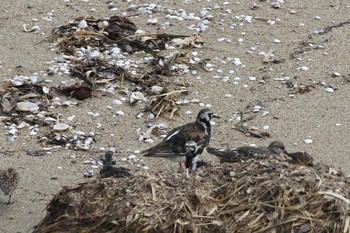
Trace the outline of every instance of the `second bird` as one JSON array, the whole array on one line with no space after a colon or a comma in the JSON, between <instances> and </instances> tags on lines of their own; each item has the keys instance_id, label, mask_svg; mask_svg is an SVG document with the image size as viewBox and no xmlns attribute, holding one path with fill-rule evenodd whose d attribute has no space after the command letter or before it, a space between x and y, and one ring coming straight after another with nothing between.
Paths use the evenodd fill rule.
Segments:
<instances>
[{"instance_id":1,"label":"second bird","mask_svg":"<svg viewBox=\"0 0 350 233\"><path fill-rule=\"evenodd\" d=\"M267 147L248 147L250 146L233 148L223 149L207 148L207 152L216 156L220 158L222 162L229 162L233 163L235 162L239 162L251 159L264 159L280 157L288 154L283 143L279 141L274 141Z\"/></svg>"}]
</instances>

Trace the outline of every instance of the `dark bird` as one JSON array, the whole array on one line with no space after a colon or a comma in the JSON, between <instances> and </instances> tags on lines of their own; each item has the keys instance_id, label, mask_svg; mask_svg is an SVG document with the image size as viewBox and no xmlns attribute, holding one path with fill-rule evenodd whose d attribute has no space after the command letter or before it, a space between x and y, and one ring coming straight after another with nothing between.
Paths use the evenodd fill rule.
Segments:
<instances>
[{"instance_id":1,"label":"dark bird","mask_svg":"<svg viewBox=\"0 0 350 233\"><path fill-rule=\"evenodd\" d=\"M185 144L186 152L185 157L186 155L186 159L185 163L186 169L190 169L193 172L199 167L207 164L199 158L199 156L198 152L201 151L201 153L204 149L206 145L206 143L205 138L197 143L194 141L190 141Z\"/></svg>"},{"instance_id":2,"label":"dark bird","mask_svg":"<svg viewBox=\"0 0 350 233\"><path fill-rule=\"evenodd\" d=\"M99 176L99 178L116 177L127 177L132 175L129 173L129 169L123 167L119 167L115 165L115 160L113 159L114 155L114 152L112 151L108 151L105 153L105 157L103 162L103 166L100 171Z\"/></svg>"},{"instance_id":3,"label":"dark bird","mask_svg":"<svg viewBox=\"0 0 350 233\"><path fill-rule=\"evenodd\" d=\"M11 202L11 197L17 186L19 182L19 175L15 169L13 168L9 168L6 170L0 170L0 188L4 194L5 196L9 196L9 200L8 200L7 204L10 204Z\"/></svg>"},{"instance_id":4,"label":"dark bird","mask_svg":"<svg viewBox=\"0 0 350 233\"><path fill-rule=\"evenodd\" d=\"M220 158L222 162L228 162L230 163L239 162L251 159L263 159L283 157L284 153L286 155L288 154L283 143L279 141L274 141L267 147L242 147L223 149L207 148L207 152L216 156Z\"/></svg>"},{"instance_id":5,"label":"dark bird","mask_svg":"<svg viewBox=\"0 0 350 233\"><path fill-rule=\"evenodd\" d=\"M205 142L203 147L200 147L197 153L198 155L202 153L205 147L209 144L211 133L211 127L210 120L213 118L220 118L208 109L201 109L198 114L196 121L177 127L170 131L163 141L156 145L144 151L142 154L147 157L161 157L172 158L176 161L180 163L181 168L181 162L185 162L185 156L183 156L186 152L186 143L190 141L198 142L204 139Z\"/></svg>"}]
</instances>

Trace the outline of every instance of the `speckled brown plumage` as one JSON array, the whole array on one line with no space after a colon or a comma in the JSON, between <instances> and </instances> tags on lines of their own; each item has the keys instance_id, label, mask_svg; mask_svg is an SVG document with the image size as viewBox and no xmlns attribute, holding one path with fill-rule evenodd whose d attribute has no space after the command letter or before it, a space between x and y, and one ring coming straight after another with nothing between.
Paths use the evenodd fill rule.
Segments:
<instances>
[{"instance_id":1,"label":"speckled brown plumage","mask_svg":"<svg viewBox=\"0 0 350 233\"><path fill-rule=\"evenodd\" d=\"M285 147L283 143L279 141L274 141L267 147L245 147L229 148L224 150L220 149L211 148L207 148L207 152L216 156L220 158L222 163L223 162L237 162L244 161L250 159L265 159L277 157L287 153L285 149Z\"/></svg>"},{"instance_id":2,"label":"speckled brown plumage","mask_svg":"<svg viewBox=\"0 0 350 233\"><path fill-rule=\"evenodd\" d=\"M0 188L4 194L5 196L9 196L8 204L10 204L11 200L11 197L17 186L19 182L19 174L16 172L14 168L9 168L6 170L0 170Z\"/></svg>"}]
</instances>

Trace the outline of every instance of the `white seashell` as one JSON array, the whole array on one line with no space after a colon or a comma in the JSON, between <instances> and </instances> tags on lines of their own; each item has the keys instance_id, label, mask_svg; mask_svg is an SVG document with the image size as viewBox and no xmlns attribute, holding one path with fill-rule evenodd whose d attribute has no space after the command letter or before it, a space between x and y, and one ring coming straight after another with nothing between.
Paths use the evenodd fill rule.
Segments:
<instances>
[{"instance_id":1,"label":"white seashell","mask_svg":"<svg viewBox=\"0 0 350 233\"><path fill-rule=\"evenodd\" d=\"M190 111L186 111L185 114L188 115L192 115L192 112Z\"/></svg>"},{"instance_id":2,"label":"white seashell","mask_svg":"<svg viewBox=\"0 0 350 233\"><path fill-rule=\"evenodd\" d=\"M143 94L144 93L138 92L132 92L130 95L129 100L130 104L133 104L139 101L141 101L145 100L145 98Z\"/></svg>"},{"instance_id":3,"label":"white seashell","mask_svg":"<svg viewBox=\"0 0 350 233\"><path fill-rule=\"evenodd\" d=\"M77 117L74 115L67 117L67 120L71 121L75 119Z\"/></svg>"},{"instance_id":4,"label":"white seashell","mask_svg":"<svg viewBox=\"0 0 350 233\"><path fill-rule=\"evenodd\" d=\"M117 111L116 114L121 116L126 114L122 111Z\"/></svg>"},{"instance_id":5,"label":"white seashell","mask_svg":"<svg viewBox=\"0 0 350 233\"><path fill-rule=\"evenodd\" d=\"M328 88L325 88L325 91L329 93L333 93L334 91L334 89L330 87L326 87Z\"/></svg>"},{"instance_id":6,"label":"white seashell","mask_svg":"<svg viewBox=\"0 0 350 233\"><path fill-rule=\"evenodd\" d=\"M257 78L253 76L249 76L248 80L249 79L251 81L255 81L256 79Z\"/></svg>"},{"instance_id":7,"label":"white seashell","mask_svg":"<svg viewBox=\"0 0 350 233\"><path fill-rule=\"evenodd\" d=\"M264 111L262 114L262 116L266 116L270 114L269 113L268 111Z\"/></svg>"},{"instance_id":8,"label":"white seashell","mask_svg":"<svg viewBox=\"0 0 350 233\"><path fill-rule=\"evenodd\" d=\"M9 134L14 135L15 135L18 130L16 129L12 129L8 131Z\"/></svg>"},{"instance_id":9,"label":"white seashell","mask_svg":"<svg viewBox=\"0 0 350 233\"><path fill-rule=\"evenodd\" d=\"M154 19L148 19L147 23L153 25L157 24L158 23L158 19L156 18L152 18Z\"/></svg>"},{"instance_id":10,"label":"white seashell","mask_svg":"<svg viewBox=\"0 0 350 233\"><path fill-rule=\"evenodd\" d=\"M53 126L53 128L54 130L61 131L67 130L69 127L69 125L64 123L60 123Z\"/></svg>"},{"instance_id":11,"label":"white seashell","mask_svg":"<svg viewBox=\"0 0 350 233\"><path fill-rule=\"evenodd\" d=\"M229 98L233 96L230 94L225 94L224 96L225 98Z\"/></svg>"},{"instance_id":12,"label":"white seashell","mask_svg":"<svg viewBox=\"0 0 350 233\"><path fill-rule=\"evenodd\" d=\"M149 117L147 118L151 120L155 118L155 115L151 113L147 116Z\"/></svg>"},{"instance_id":13,"label":"white seashell","mask_svg":"<svg viewBox=\"0 0 350 233\"><path fill-rule=\"evenodd\" d=\"M84 141L84 145L87 146L91 145L93 141L93 138L89 137L87 137Z\"/></svg>"},{"instance_id":14,"label":"white seashell","mask_svg":"<svg viewBox=\"0 0 350 233\"><path fill-rule=\"evenodd\" d=\"M234 58L233 64L235 64L237 66L241 65L242 63L239 58Z\"/></svg>"},{"instance_id":15,"label":"white seashell","mask_svg":"<svg viewBox=\"0 0 350 233\"><path fill-rule=\"evenodd\" d=\"M28 112L35 112L39 110L39 106L36 104L31 102L25 101L27 102L19 102L16 104L17 108L21 111Z\"/></svg>"},{"instance_id":16,"label":"white seashell","mask_svg":"<svg viewBox=\"0 0 350 233\"><path fill-rule=\"evenodd\" d=\"M333 72L332 75L332 77L340 77L341 75L341 74L337 72Z\"/></svg>"},{"instance_id":17,"label":"white seashell","mask_svg":"<svg viewBox=\"0 0 350 233\"><path fill-rule=\"evenodd\" d=\"M48 94L50 89L49 87L44 86L43 88L42 86L42 91L46 94Z\"/></svg>"},{"instance_id":18,"label":"white seashell","mask_svg":"<svg viewBox=\"0 0 350 233\"><path fill-rule=\"evenodd\" d=\"M253 107L253 112L259 112L260 111L262 107L258 105Z\"/></svg>"},{"instance_id":19,"label":"white seashell","mask_svg":"<svg viewBox=\"0 0 350 233\"><path fill-rule=\"evenodd\" d=\"M88 25L86 21L86 19L85 21L84 19L80 21L78 25L78 28L84 29L88 27Z\"/></svg>"},{"instance_id":20,"label":"white seashell","mask_svg":"<svg viewBox=\"0 0 350 233\"><path fill-rule=\"evenodd\" d=\"M25 122L21 122L17 127L19 129L20 129L25 127L29 124Z\"/></svg>"},{"instance_id":21,"label":"white seashell","mask_svg":"<svg viewBox=\"0 0 350 233\"><path fill-rule=\"evenodd\" d=\"M270 126L268 125L266 125L262 127L264 128L262 129L266 130L270 128Z\"/></svg>"},{"instance_id":22,"label":"white seashell","mask_svg":"<svg viewBox=\"0 0 350 233\"><path fill-rule=\"evenodd\" d=\"M149 168L150 167L146 166L141 167L146 171L150 170L149 169Z\"/></svg>"},{"instance_id":23,"label":"white seashell","mask_svg":"<svg viewBox=\"0 0 350 233\"><path fill-rule=\"evenodd\" d=\"M309 70L309 67L305 66L302 66L297 68L298 70L307 71Z\"/></svg>"},{"instance_id":24,"label":"white seashell","mask_svg":"<svg viewBox=\"0 0 350 233\"><path fill-rule=\"evenodd\" d=\"M308 144L312 144L313 142L313 140L311 139L306 139L305 138L304 143Z\"/></svg>"},{"instance_id":25,"label":"white seashell","mask_svg":"<svg viewBox=\"0 0 350 233\"><path fill-rule=\"evenodd\" d=\"M30 131L29 135L32 136L36 136L38 133L36 131L32 130L33 131Z\"/></svg>"},{"instance_id":26,"label":"white seashell","mask_svg":"<svg viewBox=\"0 0 350 233\"><path fill-rule=\"evenodd\" d=\"M56 122L57 120L56 119L51 117L48 117L44 119L44 122L47 124L51 124L52 122Z\"/></svg>"},{"instance_id":27,"label":"white seashell","mask_svg":"<svg viewBox=\"0 0 350 233\"><path fill-rule=\"evenodd\" d=\"M121 101L117 99L113 101L113 104L118 105L122 105L122 101Z\"/></svg>"},{"instance_id":28,"label":"white seashell","mask_svg":"<svg viewBox=\"0 0 350 233\"><path fill-rule=\"evenodd\" d=\"M167 124L164 122L162 122L158 124L158 127L161 129L166 129L167 128Z\"/></svg>"},{"instance_id":29,"label":"white seashell","mask_svg":"<svg viewBox=\"0 0 350 233\"><path fill-rule=\"evenodd\" d=\"M163 88L164 87L162 87L155 85L151 87L151 92L154 94L160 94L162 92Z\"/></svg>"}]
</instances>

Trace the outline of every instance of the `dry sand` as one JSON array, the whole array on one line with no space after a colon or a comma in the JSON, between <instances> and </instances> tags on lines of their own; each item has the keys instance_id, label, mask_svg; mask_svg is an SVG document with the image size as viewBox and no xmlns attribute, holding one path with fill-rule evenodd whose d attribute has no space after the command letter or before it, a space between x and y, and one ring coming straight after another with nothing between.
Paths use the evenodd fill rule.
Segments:
<instances>
[{"instance_id":1,"label":"dry sand","mask_svg":"<svg viewBox=\"0 0 350 233\"><path fill-rule=\"evenodd\" d=\"M204 47L196 51L203 51L201 58L210 58L212 63L217 65L214 71L209 73L200 71L197 75L189 74L175 78L186 80L190 83L188 99L197 98L213 106L210 108L222 117L213 125L211 146L218 147L227 142L232 147L252 144L265 145L274 140L282 140L289 151L306 151L318 161L340 167L346 172L350 172L349 150L350 112L349 52L350 36L349 23L335 28L321 36L313 32L344 22L349 22L350 7L340 1L285 1L279 9L273 9L267 1L243 1L239 4L222 5L224 1L152 1L174 9L184 9L197 15L202 7L212 7L211 13L214 17L206 31L202 34L206 43ZM125 2L114 4L118 9L115 13L109 10L105 1L70 1L67 7L63 1L16 1L2 1L0 5L0 41L1 81L19 75L31 75L38 72L40 78L45 79L47 63L58 55L50 49L51 43L41 41L50 35L51 29L79 16L91 16L101 18L126 11L129 4ZM29 232L45 215L45 206L61 186L87 181L82 175L91 166L82 164L86 159L103 153L83 152L64 149L53 151L51 155L33 157L26 155L26 151L41 148L36 138L29 137L27 130L21 130L14 143L6 142L6 130L1 129L0 152L0 168L15 167L22 177L19 186L13 197L14 203L10 205L0 204L0 232ZM136 128L146 129L145 120L134 117L143 109L141 105L130 107L125 104L111 111L107 110L105 106L120 96L119 92L100 98L85 99L78 107L58 109L65 117L75 114L80 122L79 129L85 132L93 131L98 133L93 150L97 152L100 147L114 147L123 152L118 159L126 154L126 150L147 149L150 145L137 140ZM261 128L267 124L272 137L264 140L245 136L232 128L233 124L229 119L250 104L250 109L261 101L270 115L263 117L260 112L256 118L247 124ZM336 89L333 93L327 93L322 85L314 84L315 88L309 93L289 97L287 85L273 79L289 76L297 84L311 84L315 81L324 82ZM200 106L194 104L181 107L181 116L172 121L161 118L156 122L166 121L171 128L193 120ZM187 27L197 22L192 20L183 21L172 21L174 25L164 31L168 33L190 35L194 32ZM258 52L270 50L274 48L274 54L284 62L277 64L264 64ZM145 161L150 168L150 172L160 169L176 169L175 165L163 160L149 160ZM156 32L158 27L146 25L147 15L130 18L139 27L148 32ZM25 33L22 28L22 24L39 25L43 34ZM240 58L244 67L230 64L224 65L219 62L227 57ZM247 15L260 18L248 23L243 20L238 22L233 16ZM53 86L61 80L69 80L69 77L52 76ZM43 21L43 16L54 10L52 22ZM216 159L204 152L203 159L212 163L217 163ZM89 111L101 113L101 117L95 119L85 113ZM116 110L124 111L125 117L112 117ZM161 23L165 21L163 13L153 15ZM218 42L217 38L228 37L232 43ZM232 11L225 16L223 8L214 9L216 4ZM233 77L240 77L239 85L232 85ZM232 30L229 27L231 23L243 23ZM309 137L313 140L313 144L306 144L302 141ZM305 50L292 59L290 55L299 50ZM221 81L224 76L230 76L230 83ZM129 1L137 5L147 3L146 1ZM270 81L263 83L258 82L269 75ZM269 25L265 22L269 19L275 21L275 25ZM183 113L189 110L195 113L190 117ZM0 201L4 203L8 199L0 194ZM257 77L257 81L248 81L249 76ZM256 48L251 55L246 52L252 47ZM338 72L341 77L332 77L332 72ZM298 70L302 66L308 66L308 71ZM99 129L95 128L98 121L104 126ZM224 94L231 94L232 98L224 98ZM235 74L228 74L229 69L235 70ZM37 18L39 22L33 23L32 18ZM219 75L220 79L214 79L213 75ZM310 49L311 44L319 49ZM282 42L275 43L275 38ZM256 2L257 7L252 9Z\"/></svg>"}]
</instances>

